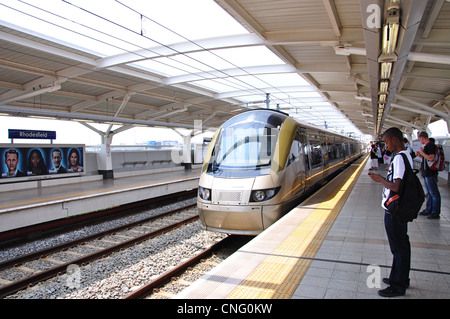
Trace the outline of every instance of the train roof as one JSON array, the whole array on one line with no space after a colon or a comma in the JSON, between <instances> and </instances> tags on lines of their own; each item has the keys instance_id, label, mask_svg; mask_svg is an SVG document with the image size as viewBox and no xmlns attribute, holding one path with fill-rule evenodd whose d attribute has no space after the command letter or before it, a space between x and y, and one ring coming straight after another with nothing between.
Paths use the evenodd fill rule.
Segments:
<instances>
[{"instance_id":1,"label":"train roof","mask_svg":"<svg viewBox=\"0 0 450 319\"><path fill-rule=\"evenodd\" d=\"M239 116L241 116L251 112L272 112L277 113L280 115L284 116L286 119L289 118L295 121L303 127L313 130L341 137L358 141L358 139L353 138L336 132L321 128L311 124L302 121L292 117L288 114L284 112L277 110L273 109L257 108L258 109L254 109L248 110L238 114L225 122L225 123L230 121Z\"/></svg>"}]
</instances>

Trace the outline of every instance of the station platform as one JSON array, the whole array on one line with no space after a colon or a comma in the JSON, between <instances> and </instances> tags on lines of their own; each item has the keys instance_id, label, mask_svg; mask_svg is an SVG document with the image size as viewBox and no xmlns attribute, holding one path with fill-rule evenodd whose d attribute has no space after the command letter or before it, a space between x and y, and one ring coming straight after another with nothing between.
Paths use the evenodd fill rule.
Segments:
<instances>
[{"instance_id":1,"label":"station platform","mask_svg":"<svg viewBox=\"0 0 450 319\"><path fill-rule=\"evenodd\" d=\"M196 167L191 170L186 170L182 167L173 167L166 171L144 174L137 171L130 171L129 175L122 173L123 177L113 179L87 178L83 179L71 178L60 179L60 184L46 187L36 187L20 189L20 185L9 184L10 190L1 192L0 201L0 234L9 231L29 226L111 208L122 205L197 188L200 175L200 168Z\"/></svg>"},{"instance_id":2,"label":"station platform","mask_svg":"<svg viewBox=\"0 0 450 319\"><path fill-rule=\"evenodd\" d=\"M384 227L384 210L380 207L382 185L372 181L368 175L369 166L366 158L359 160L348 169L239 250L176 296L176 299L357 299L385 299L378 295L377 291L386 287L381 279L389 276L392 258ZM410 278L410 287L401 299L429 298L433 299L450 298L450 188L445 180L439 179L439 187L442 199L441 218L437 220L430 220L425 217L420 216L408 225L412 254ZM380 166L378 170L380 174L385 174L386 170Z\"/></svg>"}]
</instances>

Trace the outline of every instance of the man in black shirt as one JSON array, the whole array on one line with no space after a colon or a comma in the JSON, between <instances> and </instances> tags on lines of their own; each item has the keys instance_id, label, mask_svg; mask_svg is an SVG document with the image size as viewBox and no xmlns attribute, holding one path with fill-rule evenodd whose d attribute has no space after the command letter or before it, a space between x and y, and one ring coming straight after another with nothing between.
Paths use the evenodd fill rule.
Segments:
<instances>
[{"instance_id":1,"label":"man in black shirt","mask_svg":"<svg viewBox=\"0 0 450 319\"><path fill-rule=\"evenodd\" d=\"M428 167L427 161L433 161L436 153L436 148L435 143L431 142L426 132L420 132L418 136L420 142L425 146L421 148L416 152L416 156L421 156L422 160L422 175L424 178L424 182L427 194L428 194L425 210L418 214L424 216L428 216L428 219L440 219L441 199L440 193L438 187L438 171L432 170Z\"/></svg>"}]
</instances>

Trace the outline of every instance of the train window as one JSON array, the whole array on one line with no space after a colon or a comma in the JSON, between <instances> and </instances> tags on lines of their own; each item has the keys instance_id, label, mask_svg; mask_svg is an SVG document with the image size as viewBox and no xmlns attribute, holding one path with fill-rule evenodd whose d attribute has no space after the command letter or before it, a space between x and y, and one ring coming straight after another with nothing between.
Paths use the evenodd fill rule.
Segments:
<instances>
[{"instance_id":1,"label":"train window","mask_svg":"<svg viewBox=\"0 0 450 319\"><path fill-rule=\"evenodd\" d=\"M307 144L307 133L305 128L299 128L297 131L298 140L299 140L302 146L303 150L304 164L304 168L306 171L310 170L310 165L308 156L310 152L309 151L309 147Z\"/></svg>"},{"instance_id":2,"label":"train window","mask_svg":"<svg viewBox=\"0 0 450 319\"><path fill-rule=\"evenodd\" d=\"M306 140L306 136L305 129L299 128L296 132L296 134L291 146L291 148L287 161L287 165L285 166L288 166L294 161L299 158L303 157L303 150Z\"/></svg>"},{"instance_id":3,"label":"train window","mask_svg":"<svg viewBox=\"0 0 450 319\"><path fill-rule=\"evenodd\" d=\"M336 137L335 140L333 147L333 152L335 155L335 159L339 159L345 156L344 155L344 154L342 146L342 138L338 137Z\"/></svg>"},{"instance_id":4,"label":"train window","mask_svg":"<svg viewBox=\"0 0 450 319\"><path fill-rule=\"evenodd\" d=\"M300 142L301 143L304 145L306 145L306 129L302 128L300 128L298 129L296 135L297 133L296 137Z\"/></svg>"},{"instance_id":5,"label":"train window","mask_svg":"<svg viewBox=\"0 0 450 319\"><path fill-rule=\"evenodd\" d=\"M309 153L310 154L309 146L308 145L304 145L304 153L305 157L304 155L305 163L305 170L308 171L310 170Z\"/></svg>"},{"instance_id":6,"label":"train window","mask_svg":"<svg viewBox=\"0 0 450 319\"><path fill-rule=\"evenodd\" d=\"M291 146L291 149L290 149L287 161L287 165L285 166L288 166L299 157L301 150L301 144L298 140L294 140Z\"/></svg>"},{"instance_id":7,"label":"train window","mask_svg":"<svg viewBox=\"0 0 450 319\"><path fill-rule=\"evenodd\" d=\"M342 144L341 143L342 147L342 151L343 153L342 157L347 157L348 155L348 145L344 140Z\"/></svg>"},{"instance_id":8,"label":"train window","mask_svg":"<svg viewBox=\"0 0 450 319\"><path fill-rule=\"evenodd\" d=\"M311 151L310 155L311 167L313 169L322 165L323 163L323 157L321 143L320 139L315 139L316 136L311 135L309 140Z\"/></svg>"},{"instance_id":9,"label":"train window","mask_svg":"<svg viewBox=\"0 0 450 319\"><path fill-rule=\"evenodd\" d=\"M327 143L328 159L330 162L338 158L337 153L337 149L334 136L329 135L325 138L327 139Z\"/></svg>"},{"instance_id":10,"label":"train window","mask_svg":"<svg viewBox=\"0 0 450 319\"><path fill-rule=\"evenodd\" d=\"M299 158L302 151L302 145L299 139L299 136L297 132L296 135L292 143L289 153L286 166L288 166L294 161L298 158Z\"/></svg>"},{"instance_id":11,"label":"train window","mask_svg":"<svg viewBox=\"0 0 450 319\"><path fill-rule=\"evenodd\" d=\"M272 156L278 137L279 131L278 129L265 126L262 122L253 122L252 124L246 123L240 123L229 128L223 129L217 139L211 159L208 171L214 173L226 171L232 171L239 172L260 170L266 168L270 169Z\"/></svg>"}]
</instances>

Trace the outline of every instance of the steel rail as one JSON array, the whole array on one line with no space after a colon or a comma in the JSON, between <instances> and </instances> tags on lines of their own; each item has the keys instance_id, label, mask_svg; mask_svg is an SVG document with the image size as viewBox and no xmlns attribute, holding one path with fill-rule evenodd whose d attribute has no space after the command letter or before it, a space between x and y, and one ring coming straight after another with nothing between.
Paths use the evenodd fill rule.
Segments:
<instances>
[{"instance_id":1,"label":"steel rail","mask_svg":"<svg viewBox=\"0 0 450 319\"><path fill-rule=\"evenodd\" d=\"M145 223L150 222L157 219L175 214L183 210L192 208L196 206L196 204L192 204L184 207L175 209L168 212L149 217L141 220L137 221L124 225L109 229L98 233L90 235L65 243L60 244L55 246L28 254L0 263L0 270L6 269L6 268L19 265L51 254L57 252L64 250L69 249L86 241L89 241L120 231Z\"/></svg>"},{"instance_id":2,"label":"steel rail","mask_svg":"<svg viewBox=\"0 0 450 319\"><path fill-rule=\"evenodd\" d=\"M145 285L123 297L123 299L141 299L145 297L151 293L154 289L160 287L171 280L172 278L181 274L186 271L187 268L197 263L210 255L215 251L219 249L227 242L231 240L229 236L211 246L200 253L190 258L184 262L180 264L174 268L164 273Z\"/></svg>"},{"instance_id":3,"label":"steel rail","mask_svg":"<svg viewBox=\"0 0 450 319\"><path fill-rule=\"evenodd\" d=\"M126 241L114 246L106 248L88 255L79 258L45 271L40 272L30 276L22 280L0 287L0 298L4 298L6 296L25 288L38 282L46 280L60 274L64 274L67 270L68 266L74 264L82 265L97 259L101 258L119 250L132 246L141 242L163 234L199 219L199 215L196 215L154 231L132 239Z\"/></svg>"}]
</instances>

